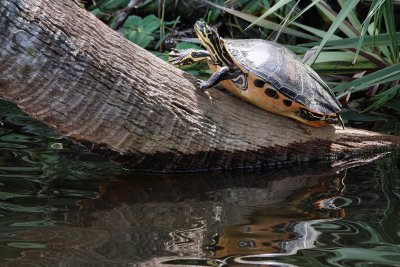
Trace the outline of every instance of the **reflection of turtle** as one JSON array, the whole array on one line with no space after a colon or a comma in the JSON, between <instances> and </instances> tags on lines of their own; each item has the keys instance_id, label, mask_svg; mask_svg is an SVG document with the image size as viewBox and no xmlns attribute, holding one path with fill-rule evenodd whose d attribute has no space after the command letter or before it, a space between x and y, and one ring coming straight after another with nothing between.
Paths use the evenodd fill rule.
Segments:
<instances>
[{"instance_id":1,"label":"reflection of turtle","mask_svg":"<svg viewBox=\"0 0 400 267\"><path fill-rule=\"evenodd\" d=\"M307 124L318 127L338 122L343 123L338 113L341 106L329 88L316 73L307 65L303 64L296 55L284 47L275 43L257 39L241 40L223 40L214 29L202 22L198 21L195 26L195 31L202 44L207 50L173 50L170 54L170 62L179 66L190 64L199 61L206 60L213 74L207 81L200 81L198 85L202 89L210 88L220 82L233 94L261 108L274 113L293 118Z\"/></svg>"}]
</instances>

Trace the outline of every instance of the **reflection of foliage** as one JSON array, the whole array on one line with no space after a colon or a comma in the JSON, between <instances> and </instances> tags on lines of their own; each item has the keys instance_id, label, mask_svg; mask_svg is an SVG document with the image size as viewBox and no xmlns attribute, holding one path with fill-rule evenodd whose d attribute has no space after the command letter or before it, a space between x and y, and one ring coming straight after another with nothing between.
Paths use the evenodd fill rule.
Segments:
<instances>
[{"instance_id":1,"label":"reflection of foliage","mask_svg":"<svg viewBox=\"0 0 400 267\"><path fill-rule=\"evenodd\" d=\"M379 225L381 232L382 236L384 236L386 242L399 243L400 241L400 237L396 234L392 233L397 233L400 222L399 213L400 215L400 194L398 190L400 181L399 153L392 153L386 160L382 160L377 163L377 170L380 175L381 182L382 186L382 190L385 195L387 203L387 207L384 213L384 216Z\"/></svg>"},{"instance_id":2,"label":"reflection of foliage","mask_svg":"<svg viewBox=\"0 0 400 267\"><path fill-rule=\"evenodd\" d=\"M68 192L64 189L62 193L53 187L61 181L73 181L79 184L78 181L88 179L90 175L95 177L103 173L105 174L114 172L118 170L111 162L106 162L99 156L93 154L82 147L71 143L66 140L60 138L52 129L22 113L14 105L1 101L0 104L0 118L4 123L0 129L0 148L1 152L0 161L0 177L3 184L8 185L12 182L12 178L19 177L18 183L20 188L14 192L0 192L0 200L16 198L23 198L35 195L41 196L59 194L72 195L87 194L86 189L75 189ZM15 206L2 203L0 206L4 209L10 210ZM32 184L27 188L23 188L25 183Z\"/></svg>"}]
</instances>

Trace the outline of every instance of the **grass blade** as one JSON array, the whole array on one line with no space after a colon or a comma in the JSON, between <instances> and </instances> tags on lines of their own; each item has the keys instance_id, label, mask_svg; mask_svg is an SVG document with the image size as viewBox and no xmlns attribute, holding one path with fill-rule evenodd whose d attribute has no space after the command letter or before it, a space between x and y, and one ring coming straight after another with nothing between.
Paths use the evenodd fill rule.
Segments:
<instances>
[{"instance_id":1,"label":"grass blade","mask_svg":"<svg viewBox=\"0 0 400 267\"><path fill-rule=\"evenodd\" d=\"M268 10L262 15L259 17L248 26L245 29L245 31L249 29L260 22L260 21L265 19L268 16L279 9L283 6L292 1L293 0L280 0Z\"/></svg>"},{"instance_id":2,"label":"grass blade","mask_svg":"<svg viewBox=\"0 0 400 267\"><path fill-rule=\"evenodd\" d=\"M357 48L354 56L353 63L354 65L360 52L362 45L367 33L370 22L373 16L377 11L385 0L373 0L373 2L368 13L367 17L364 22L363 25L362 32L361 30L359 41L357 45Z\"/></svg>"},{"instance_id":3,"label":"grass blade","mask_svg":"<svg viewBox=\"0 0 400 267\"><path fill-rule=\"evenodd\" d=\"M302 15L311 8L322 0L316 0L312 2L298 14L292 19L289 21L288 25L289 25L295 21L296 19Z\"/></svg>"},{"instance_id":4,"label":"grass blade","mask_svg":"<svg viewBox=\"0 0 400 267\"><path fill-rule=\"evenodd\" d=\"M314 63L319 54L326 43L337 29L343 21L347 16L348 13L358 4L359 0L348 0L339 13L336 19L331 25L325 36L321 42L315 54L312 58L311 62Z\"/></svg>"},{"instance_id":5,"label":"grass blade","mask_svg":"<svg viewBox=\"0 0 400 267\"><path fill-rule=\"evenodd\" d=\"M391 44L390 46L390 50L391 54L390 57L393 63L398 63L399 61L399 51L398 40L395 34L396 30L396 29L393 6L393 1L391 0L386 0L383 6L384 15L383 13L386 29L389 35Z\"/></svg>"},{"instance_id":6,"label":"grass blade","mask_svg":"<svg viewBox=\"0 0 400 267\"><path fill-rule=\"evenodd\" d=\"M223 11L233 15L251 23L251 22L255 21L258 17L242 12L221 6L206 0L202 0L202 2L206 3ZM316 41L320 39L316 37L287 27L282 29L282 32L287 34L290 35ZM262 27L267 29L274 30L279 27L279 24L269 21L265 20L261 20L256 24Z\"/></svg>"},{"instance_id":7,"label":"grass blade","mask_svg":"<svg viewBox=\"0 0 400 267\"><path fill-rule=\"evenodd\" d=\"M311 33L315 35L316 36L320 37L322 40L326 34L326 32L322 30L321 30L311 27L310 26L295 22L290 23L295 26ZM336 35L332 34L330 40L337 40L342 39ZM315 46L319 44L317 42Z\"/></svg>"},{"instance_id":8,"label":"grass blade","mask_svg":"<svg viewBox=\"0 0 400 267\"><path fill-rule=\"evenodd\" d=\"M357 17L353 9L348 15L347 17L352 26L356 29L360 29L361 28L361 24ZM342 8L347 0L338 0L339 3Z\"/></svg>"},{"instance_id":9,"label":"grass blade","mask_svg":"<svg viewBox=\"0 0 400 267\"><path fill-rule=\"evenodd\" d=\"M351 62L335 61L337 62L333 62L315 63L312 68L320 74L335 75L344 74L342 75L347 75L351 73L358 73L362 71L368 70L371 71L376 70L376 65L372 63L369 61L364 62L364 61L357 62L356 64L351 64Z\"/></svg>"},{"instance_id":10,"label":"grass blade","mask_svg":"<svg viewBox=\"0 0 400 267\"><path fill-rule=\"evenodd\" d=\"M381 107L387 103L389 101L400 94L400 85L398 85L391 88L380 93L379 94L374 96L371 100L373 103L361 112L368 112L372 110L374 110Z\"/></svg>"},{"instance_id":11,"label":"grass blade","mask_svg":"<svg viewBox=\"0 0 400 267\"><path fill-rule=\"evenodd\" d=\"M355 38L345 38L338 40L333 40L327 41L325 45L327 47L324 49L337 49L356 48L360 40L360 36ZM370 47L389 46L390 44L390 38L389 34L384 33L386 34L380 34L373 36L365 36L361 47ZM318 45L320 43L316 42L309 42L311 43L307 43L299 44L299 46L306 47L313 47ZM398 41L400 38L400 32L396 32L394 33Z\"/></svg>"},{"instance_id":12,"label":"grass blade","mask_svg":"<svg viewBox=\"0 0 400 267\"><path fill-rule=\"evenodd\" d=\"M307 25L295 22L291 22L291 24L310 33L314 34L314 35L319 37L322 39L326 34L326 32ZM341 38L333 34L332 33L332 38L331 36L330 40L337 40L341 39ZM278 14L276 14L277 17L283 20L285 19L285 18ZM320 43L316 43L316 45L314 46L316 46ZM286 24L289 25L289 23Z\"/></svg>"},{"instance_id":13,"label":"grass blade","mask_svg":"<svg viewBox=\"0 0 400 267\"><path fill-rule=\"evenodd\" d=\"M295 4L287 15L286 18L284 18L282 22L284 23L280 26L278 33L275 38L274 41L275 42L277 42L278 39L282 30L283 29L287 27L289 20L290 17L297 6L299 4L300 0L297 0L296 4Z\"/></svg>"},{"instance_id":14,"label":"grass blade","mask_svg":"<svg viewBox=\"0 0 400 267\"><path fill-rule=\"evenodd\" d=\"M390 66L383 69L362 77L353 81L339 85L334 88L334 91L339 92L343 92L336 97L340 98L354 92L361 91L367 88L372 85L384 83L397 80L400 80L400 64L396 64L391 66Z\"/></svg>"},{"instance_id":15,"label":"grass blade","mask_svg":"<svg viewBox=\"0 0 400 267\"><path fill-rule=\"evenodd\" d=\"M317 6L323 14L324 14L334 23L336 22L343 10L347 9L348 6L354 4L352 3L357 2L350 10L346 10L346 12L345 16L341 19L341 23L338 24L338 28L349 37L356 37L359 33L352 25L345 20L345 19L359 1L349 0L347 0L345 4L341 9L341 10L338 15L326 2L322 1L321 2L317 4Z\"/></svg>"},{"instance_id":16,"label":"grass blade","mask_svg":"<svg viewBox=\"0 0 400 267\"><path fill-rule=\"evenodd\" d=\"M398 99L391 101L392 102L386 104L385 107L387 107L393 109L397 111L400 111L400 99Z\"/></svg>"},{"instance_id":17,"label":"grass blade","mask_svg":"<svg viewBox=\"0 0 400 267\"><path fill-rule=\"evenodd\" d=\"M330 62L351 62L351 61L353 58L353 53L348 52L336 51L334 52L321 52L319 57L316 59L315 63ZM363 60L364 62L367 61L364 57Z\"/></svg>"}]
</instances>

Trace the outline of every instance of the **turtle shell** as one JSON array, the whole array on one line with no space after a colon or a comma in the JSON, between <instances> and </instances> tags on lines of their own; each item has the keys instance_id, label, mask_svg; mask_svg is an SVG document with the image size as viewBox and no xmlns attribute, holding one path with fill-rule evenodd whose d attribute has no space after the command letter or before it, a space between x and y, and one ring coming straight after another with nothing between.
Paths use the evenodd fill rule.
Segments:
<instances>
[{"instance_id":1,"label":"turtle shell","mask_svg":"<svg viewBox=\"0 0 400 267\"><path fill-rule=\"evenodd\" d=\"M258 39L232 40L224 40L226 49L240 69L257 76L274 87L278 91L292 100L301 104L311 111L324 114L330 114L337 113L342 107L335 97L333 93L316 72L307 65L302 62L298 56L283 46L276 43Z\"/></svg>"}]
</instances>

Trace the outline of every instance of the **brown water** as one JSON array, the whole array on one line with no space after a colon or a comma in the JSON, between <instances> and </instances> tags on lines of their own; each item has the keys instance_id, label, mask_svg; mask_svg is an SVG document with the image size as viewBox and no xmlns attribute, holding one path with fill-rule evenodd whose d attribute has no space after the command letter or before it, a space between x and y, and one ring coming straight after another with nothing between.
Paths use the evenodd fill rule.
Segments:
<instances>
[{"instance_id":1,"label":"brown water","mask_svg":"<svg viewBox=\"0 0 400 267\"><path fill-rule=\"evenodd\" d=\"M396 153L386 155L371 163L350 168L322 166L307 166L294 169L245 173L160 175L156 174L126 172L106 160L62 139L51 130L21 113L11 104L0 102L0 120L4 123L0 128L0 265L11 266L244 266L254 265L265 266L400 266L400 209L398 192L400 160Z\"/></svg>"}]
</instances>

